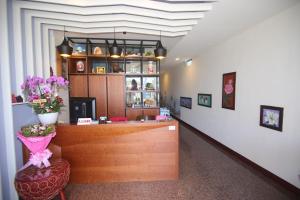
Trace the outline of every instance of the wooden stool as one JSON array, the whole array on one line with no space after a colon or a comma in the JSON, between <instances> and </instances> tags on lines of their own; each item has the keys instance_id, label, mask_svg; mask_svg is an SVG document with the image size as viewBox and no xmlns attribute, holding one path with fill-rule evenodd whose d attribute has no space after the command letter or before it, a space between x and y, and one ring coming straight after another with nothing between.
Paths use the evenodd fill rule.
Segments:
<instances>
[{"instance_id":1,"label":"wooden stool","mask_svg":"<svg viewBox=\"0 0 300 200\"><path fill-rule=\"evenodd\" d=\"M21 171L17 172L15 179L15 186L18 193L21 198L25 200L48 200L52 199L59 194L61 199L66 200L63 190L67 184L69 179L70 171L70 165L67 161L62 159L61 159L51 161L51 166L46 168L41 169L34 166L31 166Z\"/></svg>"}]
</instances>

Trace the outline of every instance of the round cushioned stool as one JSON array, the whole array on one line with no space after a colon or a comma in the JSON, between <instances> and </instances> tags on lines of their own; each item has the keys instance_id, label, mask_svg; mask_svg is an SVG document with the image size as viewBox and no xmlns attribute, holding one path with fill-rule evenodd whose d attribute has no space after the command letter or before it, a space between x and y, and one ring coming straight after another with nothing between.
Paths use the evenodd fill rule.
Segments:
<instances>
[{"instance_id":1,"label":"round cushioned stool","mask_svg":"<svg viewBox=\"0 0 300 200\"><path fill-rule=\"evenodd\" d=\"M52 199L59 194L62 200L65 200L65 196L63 190L64 187L66 186L69 179L70 171L70 165L67 161L62 159L61 159L51 161L51 166L46 168L38 168L34 166L31 166L21 171L17 172L15 179L15 186L18 193L21 198L25 200L48 200Z\"/></svg>"}]
</instances>

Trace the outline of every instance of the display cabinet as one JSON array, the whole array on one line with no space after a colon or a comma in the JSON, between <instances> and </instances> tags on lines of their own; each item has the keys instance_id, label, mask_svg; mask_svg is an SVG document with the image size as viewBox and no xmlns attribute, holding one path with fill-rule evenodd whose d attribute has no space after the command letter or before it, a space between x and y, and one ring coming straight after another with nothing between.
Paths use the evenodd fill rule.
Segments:
<instances>
[{"instance_id":1,"label":"display cabinet","mask_svg":"<svg viewBox=\"0 0 300 200\"><path fill-rule=\"evenodd\" d=\"M158 114L160 105L159 98L160 87L159 80L160 62L154 56L154 51L157 41L155 40L141 40L117 39L118 46L122 47L122 53L120 58L111 58L108 51L109 47L113 42L113 39L93 38L80 38L70 37L69 39L73 46L73 51L72 55L68 60L68 75L70 82L70 97L96 97L97 111L97 117L105 115L108 116L126 116L131 119L135 119L137 115L154 114Z\"/></svg>"}]
</instances>

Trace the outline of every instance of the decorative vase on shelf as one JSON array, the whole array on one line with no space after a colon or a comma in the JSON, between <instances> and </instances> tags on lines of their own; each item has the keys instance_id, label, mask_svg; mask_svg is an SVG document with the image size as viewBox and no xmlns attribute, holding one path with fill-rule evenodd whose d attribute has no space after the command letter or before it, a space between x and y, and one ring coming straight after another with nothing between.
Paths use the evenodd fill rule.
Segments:
<instances>
[{"instance_id":1,"label":"decorative vase on shelf","mask_svg":"<svg viewBox=\"0 0 300 200\"><path fill-rule=\"evenodd\" d=\"M38 114L39 121L44 125L55 124L57 120L58 116L58 112L53 112L55 113L50 113Z\"/></svg>"}]
</instances>

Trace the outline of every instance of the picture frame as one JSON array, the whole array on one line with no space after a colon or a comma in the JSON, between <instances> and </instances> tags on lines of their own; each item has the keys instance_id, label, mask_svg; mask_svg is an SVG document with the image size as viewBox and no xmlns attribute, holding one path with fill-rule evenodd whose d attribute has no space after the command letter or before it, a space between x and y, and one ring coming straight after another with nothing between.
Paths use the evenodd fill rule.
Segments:
<instances>
[{"instance_id":1,"label":"picture frame","mask_svg":"<svg viewBox=\"0 0 300 200\"><path fill-rule=\"evenodd\" d=\"M198 93L198 105L208 107L212 107L212 96L213 95L209 94Z\"/></svg>"},{"instance_id":2,"label":"picture frame","mask_svg":"<svg viewBox=\"0 0 300 200\"><path fill-rule=\"evenodd\" d=\"M236 72L230 72L232 73L227 73L223 74L222 87L222 108L231 109L231 110L235 110L235 97L236 79Z\"/></svg>"},{"instance_id":3,"label":"picture frame","mask_svg":"<svg viewBox=\"0 0 300 200\"><path fill-rule=\"evenodd\" d=\"M96 74L105 74L106 72L105 67L101 66L97 66L96 69Z\"/></svg>"},{"instance_id":4,"label":"picture frame","mask_svg":"<svg viewBox=\"0 0 300 200\"><path fill-rule=\"evenodd\" d=\"M76 70L77 72L81 72L81 73L85 71L85 62L82 60L80 60L76 62Z\"/></svg>"},{"instance_id":5,"label":"picture frame","mask_svg":"<svg viewBox=\"0 0 300 200\"><path fill-rule=\"evenodd\" d=\"M283 116L284 108L282 107L277 107L265 105L261 105L260 108L260 126L261 126L275 130L282 132L283 122Z\"/></svg>"},{"instance_id":6,"label":"picture frame","mask_svg":"<svg viewBox=\"0 0 300 200\"><path fill-rule=\"evenodd\" d=\"M105 48L98 46L94 46L92 49L92 55L96 55L101 56L106 55Z\"/></svg>"},{"instance_id":7,"label":"picture frame","mask_svg":"<svg viewBox=\"0 0 300 200\"><path fill-rule=\"evenodd\" d=\"M101 60L102 61L96 60L98 61L93 61L92 64L92 71L90 72L97 74L99 74L106 73L107 69L107 64L106 62ZM104 70L102 69L99 68L104 68Z\"/></svg>"},{"instance_id":8,"label":"picture frame","mask_svg":"<svg viewBox=\"0 0 300 200\"><path fill-rule=\"evenodd\" d=\"M84 43L75 43L73 46L73 50L72 55L76 56L77 55L86 55L86 44Z\"/></svg>"},{"instance_id":9,"label":"picture frame","mask_svg":"<svg viewBox=\"0 0 300 200\"><path fill-rule=\"evenodd\" d=\"M190 109L192 109L192 98L190 97L180 97L180 106L183 107Z\"/></svg>"}]
</instances>

